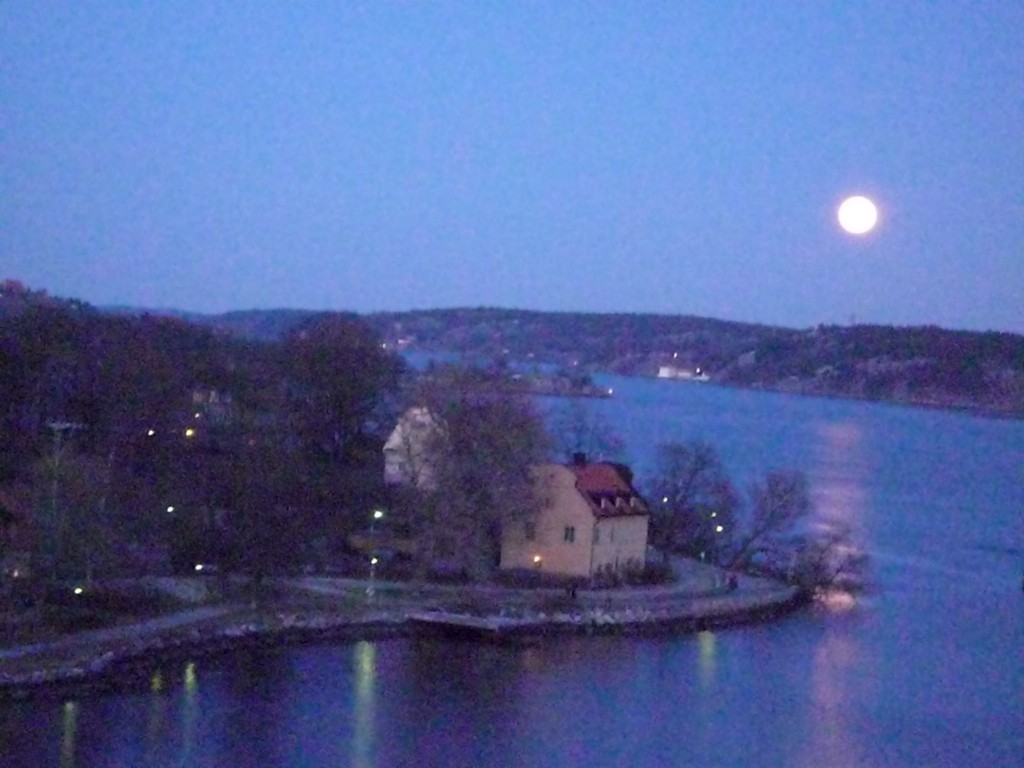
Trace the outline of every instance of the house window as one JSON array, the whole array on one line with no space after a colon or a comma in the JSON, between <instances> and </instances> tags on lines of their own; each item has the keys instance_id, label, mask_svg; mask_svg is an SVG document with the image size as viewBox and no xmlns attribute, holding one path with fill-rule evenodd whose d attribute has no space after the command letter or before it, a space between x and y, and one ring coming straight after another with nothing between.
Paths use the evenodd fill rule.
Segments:
<instances>
[{"instance_id":1,"label":"house window","mask_svg":"<svg viewBox=\"0 0 1024 768\"><path fill-rule=\"evenodd\" d=\"M533 541L535 539L536 531L535 524L531 522L526 522L524 525L524 534L525 540L529 541Z\"/></svg>"},{"instance_id":2,"label":"house window","mask_svg":"<svg viewBox=\"0 0 1024 768\"><path fill-rule=\"evenodd\" d=\"M564 543L574 543L575 537L575 528L572 526L566 526L564 529Z\"/></svg>"}]
</instances>

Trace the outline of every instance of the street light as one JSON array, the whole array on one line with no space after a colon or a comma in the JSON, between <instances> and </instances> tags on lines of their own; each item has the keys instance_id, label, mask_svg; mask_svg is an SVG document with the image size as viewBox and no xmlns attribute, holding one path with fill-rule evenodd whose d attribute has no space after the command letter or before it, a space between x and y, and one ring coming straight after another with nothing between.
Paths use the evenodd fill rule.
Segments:
<instances>
[{"instance_id":1,"label":"street light","mask_svg":"<svg viewBox=\"0 0 1024 768\"><path fill-rule=\"evenodd\" d=\"M367 596L372 598L375 591L375 569L379 559L376 555L377 542L376 537L376 525L377 521L383 519L385 513L380 509L376 509L372 511L370 531L370 539L371 553L369 577L369 585L366 592Z\"/></svg>"},{"instance_id":2,"label":"street light","mask_svg":"<svg viewBox=\"0 0 1024 768\"><path fill-rule=\"evenodd\" d=\"M384 512L380 509L375 509L372 513L370 531L370 544L374 551L376 550L377 541L376 540L376 522L384 518Z\"/></svg>"}]
</instances>

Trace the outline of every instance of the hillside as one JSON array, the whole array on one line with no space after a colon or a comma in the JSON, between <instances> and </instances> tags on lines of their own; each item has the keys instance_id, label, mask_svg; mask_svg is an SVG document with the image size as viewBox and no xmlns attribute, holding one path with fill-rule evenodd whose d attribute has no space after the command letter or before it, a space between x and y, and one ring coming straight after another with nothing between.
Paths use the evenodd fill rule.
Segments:
<instances>
[{"instance_id":1,"label":"hillside","mask_svg":"<svg viewBox=\"0 0 1024 768\"><path fill-rule=\"evenodd\" d=\"M824 326L802 330L687 316L565 313L485 308L374 313L362 317L391 349L453 352L484 360L503 358L525 362L541 362L584 372L606 371L626 375L656 376L663 367L685 376L700 370L712 383L795 393L866 399L982 412L1024 418L1024 336L1009 333L956 331L934 327ZM255 341L277 339L318 312L306 310L240 310L214 316L158 311ZM58 305L76 311L95 311L82 301L51 298L43 291L31 291L9 280L0 288L0 320L34 304ZM120 308L108 311L141 314L146 311Z\"/></svg>"},{"instance_id":2,"label":"hillside","mask_svg":"<svg viewBox=\"0 0 1024 768\"><path fill-rule=\"evenodd\" d=\"M685 316L556 313L493 309L455 309L373 314L366 317L383 338L401 348L452 351L483 357L505 356L630 375L656 376L661 368L670 367L684 376L699 369L715 383L796 393L870 399L938 407L974 410L1003 415L1024 416L1024 336L1009 333L954 331L935 327L827 326L798 330Z\"/></svg>"}]
</instances>

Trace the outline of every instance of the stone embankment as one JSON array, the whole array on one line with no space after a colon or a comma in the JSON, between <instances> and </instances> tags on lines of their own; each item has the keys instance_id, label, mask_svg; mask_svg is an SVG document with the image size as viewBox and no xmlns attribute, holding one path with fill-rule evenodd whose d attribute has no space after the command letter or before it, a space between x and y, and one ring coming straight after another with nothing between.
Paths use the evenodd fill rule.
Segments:
<instances>
[{"instance_id":1,"label":"stone embankment","mask_svg":"<svg viewBox=\"0 0 1024 768\"><path fill-rule=\"evenodd\" d=\"M321 602L317 607L224 605L195 609L143 622L70 635L48 642L0 650L0 698L19 698L43 691L96 690L112 687L134 676L146 675L161 664L280 644L441 635L510 642L568 634L643 634L693 631L771 619L797 609L807 598L792 587L744 578L737 589L715 583L696 591L693 584L608 591L580 591L578 596L554 590L538 595L537 591L483 588L442 588L426 591L381 584L373 597L367 597L362 583L338 579L311 579L288 581L288 588L316 595ZM330 594L350 600L360 594L362 606L336 611L321 601Z\"/></svg>"}]
</instances>

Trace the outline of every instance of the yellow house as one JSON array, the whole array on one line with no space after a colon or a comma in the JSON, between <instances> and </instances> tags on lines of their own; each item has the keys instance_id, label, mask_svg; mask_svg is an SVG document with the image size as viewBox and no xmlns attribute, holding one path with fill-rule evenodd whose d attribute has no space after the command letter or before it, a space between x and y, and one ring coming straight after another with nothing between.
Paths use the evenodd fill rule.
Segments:
<instances>
[{"instance_id":1,"label":"yellow house","mask_svg":"<svg viewBox=\"0 0 1024 768\"><path fill-rule=\"evenodd\" d=\"M572 465L546 464L536 467L535 474L542 505L534 519L509 525L502 532L501 567L506 569L531 568L554 574L589 577L605 566L618 570L631 566L643 566L646 558L649 513L646 503L633 487L629 470L621 465L601 462L589 464L579 457Z\"/></svg>"}]
</instances>

